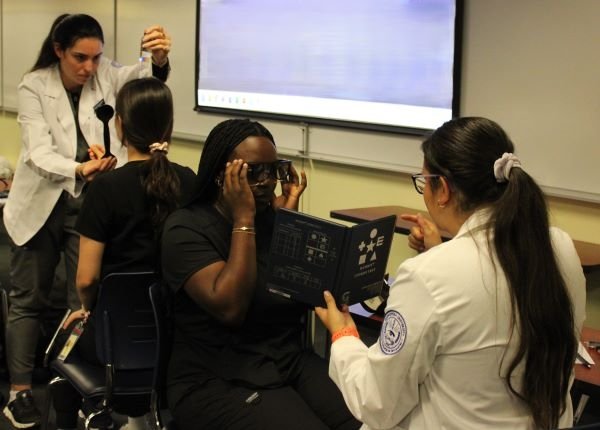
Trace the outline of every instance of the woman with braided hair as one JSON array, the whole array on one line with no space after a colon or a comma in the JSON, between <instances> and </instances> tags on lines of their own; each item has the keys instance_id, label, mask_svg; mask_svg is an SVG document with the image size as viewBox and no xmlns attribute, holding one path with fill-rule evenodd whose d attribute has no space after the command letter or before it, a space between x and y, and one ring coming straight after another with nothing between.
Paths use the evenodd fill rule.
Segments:
<instances>
[{"instance_id":1,"label":"woman with braided hair","mask_svg":"<svg viewBox=\"0 0 600 430\"><path fill-rule=\"evenodd\" d=\"M333 335L330 372L354 415L365 422L365 428L408 429L492 429L523 430L564 428L572 426L572 407L569 395L578 340L585 316L585 281L579 259L571 239L565 232L550 226L544 194L514 154L513 144L499 124L484 118L461 118L448 121L423 142L424 161L422 173L413 176L415 188L422 196L433 222L417 214L402 217L415 223L408 244L422 254L404 262L399 268L389 296L379 341L369 349L358 339L354 323L347 310L338 310L331 294L325 294L327 307L315 311ZM438 228L451 232L453 239L442 244Z\"/></svg>"},{"instance_id":2,"label":"woman with braided hair","mask_svg":"<svg viewBox=\"0 0 600 430\"><path fill-rule=\"evenodd\" d=\"M302 343L304 322L308 310L306 306L268 292L265 284L268 252L272 234L275 211L281 208L297 210L300 197L308 184L304 172L299 175L289 161L278 159L273 135L259 123L248 120L234 119L219 123L210 133L205 144L199 166L196 193L192 203L170 215L166 222L162 238L162 275L174 294L174 343L168 374L168 401L179 430L210 429L287 429L291 430L356 429L361 425L349 414L339 391L327 377L327 363ZM281 181L281 194L275 194L277 181Z\"/></svg>"}]
</instances>

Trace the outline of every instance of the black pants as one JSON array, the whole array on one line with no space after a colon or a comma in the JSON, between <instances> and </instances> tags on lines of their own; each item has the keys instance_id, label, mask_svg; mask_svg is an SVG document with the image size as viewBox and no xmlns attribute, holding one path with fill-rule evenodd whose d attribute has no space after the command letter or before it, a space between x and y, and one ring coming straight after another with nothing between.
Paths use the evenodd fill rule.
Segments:
<instances>
[{"instance_id":1,"label":"black pants","mask_svg":"<svg viewBox=\"0 0 600 430\"><path fill-rule=\"evenodd\" d=\"M302 358L298 361L296 370L288 385L272 389L253 389L236 385L220 379L213 379L194 390L176 404L171 406L179 430L215 429L242 430L307 430L317 430L334 429L345 430L358 429L361 424L352 417L345 404L342 395L328 375L327 363L312 352L305 352Z\"/></svg>"},{"instance_id":2,"label":"black pants","mask_svg":"<svg viewBox=\"0 0 600 430\"><path fill-rule=\"evenodd\" d=\"M75 280L79 241L79 235L74 229L77 213L75 200L64 194L59 200L43 226L25 245L18 246L11 242L11 250L10 275L12 287L10 291L10 306L6 330L7 363L12 385L27 385L31 384L42 315L50 305L50 292L54 284L55 270L60 260L61 252L64 253L67 289L68 305L71 309L78 309L80 305L75 289Z\"/></svg>"}]
</instances>

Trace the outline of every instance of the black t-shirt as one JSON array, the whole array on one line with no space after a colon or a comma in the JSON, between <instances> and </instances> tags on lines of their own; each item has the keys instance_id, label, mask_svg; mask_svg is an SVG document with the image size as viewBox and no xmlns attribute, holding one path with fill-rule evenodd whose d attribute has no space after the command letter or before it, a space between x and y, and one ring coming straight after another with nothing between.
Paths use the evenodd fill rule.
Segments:
<instances>
[{"instance_id":1,"label":"black t-shirt","mask_svg":"<svg viewBox=\"0 0 600 430\"><path fill-rule=\"evenodd\" d=\"M81 234L96 241L104 243L105 247L102 260L101 277L113 272L138 271L153 271L158 269L158 249L154 230L150 217L148 204L142 184L142 175L144 168L144 160L132 161L117 169L100 175L90 183L76 225L76 230ZM180 180L182 201L192 194L196 176L191 169L172 163Z\"/></svg>"},{"instance_id":2,"label":"black t-shirt","mask_svg":"<svg viewBox=\"0 0 600 430\"><path fill-rule=\"evenodd\" d=\"M163 278L175 293L174 302L174 320L175 324L174 343L169 370L169 385L178 385L177 391L182 397L190 387L201 385L206 380L216 377L253 387L273 387L285 385L288 373L303 347L301 337L303 327L302 320L307 311L307 307L266 291L265 280L274 216L272 210L258 216L255 220L257 252L257 283L251 304L242 327L235 329L224 326L192 300L182 287L190 276L214 262L228 260L230 248L232 226L212 205L196 205L175 211L167 220L163 231L161 256Z\"/></svg>"}]
</instances>

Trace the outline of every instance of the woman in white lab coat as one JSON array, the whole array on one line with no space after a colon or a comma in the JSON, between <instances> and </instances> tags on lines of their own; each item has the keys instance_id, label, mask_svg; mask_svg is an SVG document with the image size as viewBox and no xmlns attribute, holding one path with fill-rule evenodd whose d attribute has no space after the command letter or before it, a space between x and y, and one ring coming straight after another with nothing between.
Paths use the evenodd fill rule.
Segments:
<instances>
[{"instance_id":1,"label":"woman in white lab coat","mask_svg":"<svg viewBox=\"0 0 600 430\"><path fill-rule=\"evenodd\" d=\"M103 57L104 36L100 25L91 15L60 15L54 22L32 70L24 76L18 88L18 121L21 129L22 147L10 193L3 212L5 226L12 242L10 310L7 327L7 359L11 382L10 400L3 412L16 428L38 424L40 416L31 396L31 378L39 329L40 314L48 305L48 296L62 251L64 253L69 306L76 310L79 306L74 285L79 236L73 228L87 183L99 173L126 162L126 154L116 136L112 120L110 124L112 151L117 157L90 160L88 153L90 145L103 145L103 123L95 117L94 106L101 101L114 106L115 96L123 84L131 79L152 74L165 80L169 70L167 56L170 49L170 39L159 26L147 28L141 42L142 48L152 52L152 65L122 66Z\"/></svg>"},{"instance_id":2,"label":"woman in white lab coat","mask_svg":"<svg viewBox=\"0 0 600 430\"><path fill-rule=\"evenodd\" d=\"M381 429L462 429L471 428L516 429L546 429L572 426L572 409L569 394L578 339L585 315L585 282L580 262L570 238L565 232L550 226L543 193L513 153L513 144L498 124L483 118L460 118L445 123L423 142L424 161L422 174L413 175L414 187L421 193L433 222L419 215L405 215L416 224L409 237L410 246L422 252L399 267L391 290L378 343L369 348L360 341L353 321L347 309L338 310L331 295L326 294L327 308L318 308L316 312L332 334L330 373L356 418L365 423L364 428ZM438 228L451 232L454 238L442 244Z\"/></svg>"}]
</instances>

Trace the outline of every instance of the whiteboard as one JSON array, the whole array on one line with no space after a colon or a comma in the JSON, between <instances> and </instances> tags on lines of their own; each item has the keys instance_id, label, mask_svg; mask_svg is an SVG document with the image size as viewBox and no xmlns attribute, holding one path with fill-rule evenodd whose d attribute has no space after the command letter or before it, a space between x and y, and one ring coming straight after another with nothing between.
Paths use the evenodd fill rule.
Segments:
<instances>
[{"instance_id":1,"label":"whiteboard","mask_svg":"<svg viewBox=\"0 0 600 430\"><path fill-rule=\"evenodd\" d=\"M172 0L168 2L155 0L118 0L117 15L117 59L124 64L135 59L133 54L139 54L139 44L144 28L156 24L163 25L172 38L172 49L169 57L171 73L167 82L173 94L175 114L174 131L175 136L191 140L202 142L215 125L227 118L223 116L194 112L195 100L195 52L196 0ZM261 121L273 134L280 152L292 155L302 151L302 127L298 124L273 121Z\"/></svg>"},{"instance_id":2,"label":"whiteboard","mask_svg":"<svg viewBox=\"0 0 600 430\"><path fill-rule=\"evenodd\" d=\"M600 126L600 56L596 55L600 31L597 20L600 15L600 0L546 0L542 2L515 0L466 0L464 22L461 115L487 116L502 125L513 139L525 169L552 195L600 203ZM2 0L2 72L3 106L9 110L16 108L16 86L24 72L30 68L54 17L63 11L91 13L102 23L106 37L106 52L124 64L136 61L143 29L152 24L162 24L174 39L170 60L172 68L168 83L173 92L175 107L175 136L201 143L214 125L227 118L221 115L194 112L196 0L94 0L80 1ZM391 171L412 173L421 170L420 138L416 137L277 121L260 120L273 132L280 152L284 154Z\"/></svg>"},{"instance_id":3,"label":"whiteboard","mask_svg":"<svg viewBox=\"0 0 600 430\"><path fill-rule=\"evenodd\" d=\"M465 47L462 114L487 116L501 124L512 138L524 167L550 195L600 202L600 127L600 58L598 54L600 2L596 0L566 0L525 1L486 0L468 2L464 40Z\"/></svg>"}]
</instances>

